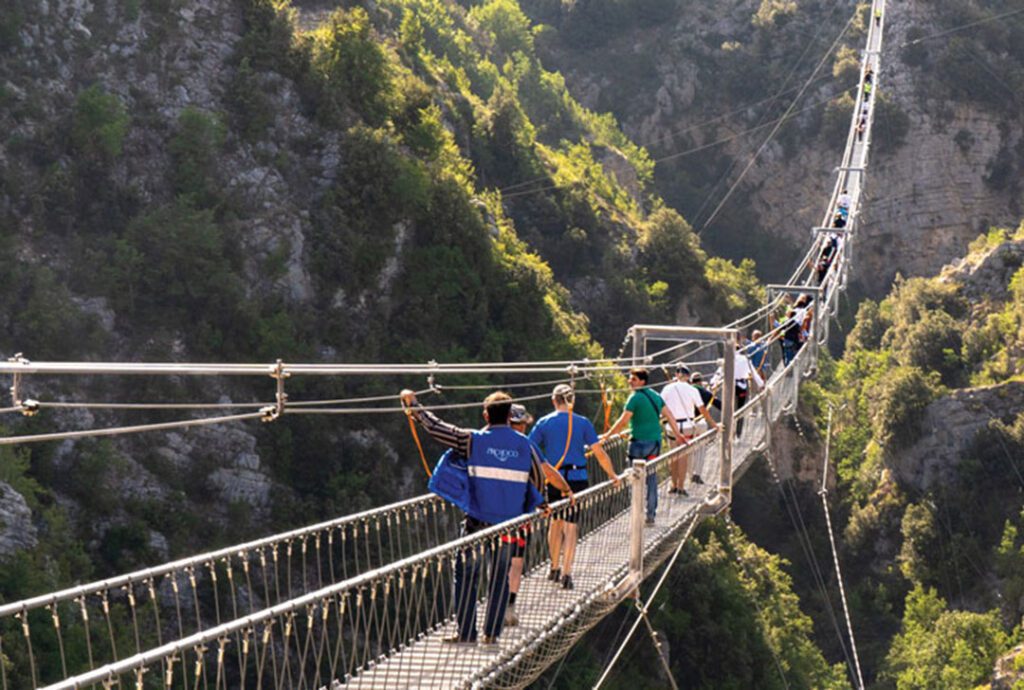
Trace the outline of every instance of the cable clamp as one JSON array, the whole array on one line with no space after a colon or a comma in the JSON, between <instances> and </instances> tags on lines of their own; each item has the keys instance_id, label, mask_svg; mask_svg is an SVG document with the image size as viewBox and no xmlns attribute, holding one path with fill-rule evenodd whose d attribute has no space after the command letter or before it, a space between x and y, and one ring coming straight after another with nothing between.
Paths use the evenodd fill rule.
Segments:
<instances>
[{"instance_id":1,"label":"cable clamp","mask_svg":"<svg viewBox=\"0 0 1024 690\"><path fill-rule=\"evenodd\" d=\"M290 373L286 371L283 360L278 359L270 374L270 376L276 380L275 405L261 408L261 421L266 422L270 422L274 421L283 415L288 397L285 391L285 380L290 377Z\"/></svg>"},{"instance_id":2,"label":"cable clamp","mask_svg":"<svg viewBox=\"0 0 1024 690\"><path fill-rule=\"evenodd\" d=\"M26 417L32 417L38 414L40 408L38 400L30 399L21 401L19 405L21 413Z\"/></svg>"},{"instance_id":3,"label":"cable clamp","mask_svg":"<svg viewBox=\"0 0 1024 690\"><path fill-rule=\"evenodd\" d=\"M12 384L10 390L12 401L12 406L17 407L21 407L21 390L20 392L21 377L20 373L15 372L12 377ZM8 358L8 362L25 366L30 364L30 360L24 357L22 353L18 352L13 356Z\"/></svg>"}]
</instances>

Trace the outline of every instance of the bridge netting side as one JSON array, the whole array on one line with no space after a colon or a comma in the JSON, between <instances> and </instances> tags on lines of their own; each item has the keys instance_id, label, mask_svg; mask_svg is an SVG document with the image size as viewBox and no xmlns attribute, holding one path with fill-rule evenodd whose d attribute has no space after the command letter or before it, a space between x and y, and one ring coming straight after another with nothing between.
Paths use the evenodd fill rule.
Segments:
<instances>
[{"instance_id":1,"label":"bridge netting side","mask_svg":"<svg viewBox=\"0 0 1024 690\"><path fill-rule=\"evenodd\" d=\"M526 516L467 537L458 537L458 517L448 505L429 495L94 583L0 607L1 687L134 687L138 688L523 687L561 656L662 562L708 511L706 499L714 498L725 443L710 431L685 448L673 449L643 468L627 468L623 439L609 445L616 469L628 481L617 487L606 480L581 493L574 508L564 501L555 505L553 517ZM874 0L861 73L861 81L847 140L823 223L787 284L775 287L765 306L732 325L771 327L770 319L788 294L804 291L815 295L815 315L807 343L786 366L772 352L773 372L764 388L734 416L738 433L731 441L733 478L737 480L771 442L772 425L795 409L801 381L814 374L818 348L825 344L846 283L862 202L878 88L885 1ZM519 627L505 631L498 646L486 649L445 646L439 639L453 628L453 568L459 557L485 566L504 538L527 530L533 535L526 552L527 571L520 597L525 618ZM580 515L576 589L567 591L546 584L545 535L551 520L573 509ZM844 190L850 196L849 216L837 254L819 286L813 266L829 232ZM635 520L636 487L650 471L659 474L659 514L654 525L637 531ZM706 484L685 499L668 493L668 465L684 452ZM686 350L672 348L666 361L692 357L703 349L696 344ZM637 544L644 556L638 572L629 554ZM864 94L865 71L873 71L873 90ZM485 602L489 586L481 586L480 602ZM637 362L658 363L646 355Z\"/></svg>"}]
</instances>

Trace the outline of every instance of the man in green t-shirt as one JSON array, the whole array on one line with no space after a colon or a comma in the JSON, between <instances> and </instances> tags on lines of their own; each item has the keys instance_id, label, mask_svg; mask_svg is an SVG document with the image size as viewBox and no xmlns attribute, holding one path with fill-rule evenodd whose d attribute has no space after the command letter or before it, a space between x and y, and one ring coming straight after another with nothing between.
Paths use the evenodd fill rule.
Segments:
<instances>
[{"instance_id":1,"label":"man in green t-shirt","mask_svg":"<svg viewBox=\"0 0 1024 690\"><path fill-rule=\"evenodd\" d=\"M682 445L684 441L675 420L657 392L647 388L649 377L647 370L642 368L630 369L629 384L632 392L626 403L624 411L601 440L619 432L629 422L631 439L628 449L628 458L650 460L657 457L660 452L662 433L661 419L665 420L673 431L677 443ZM647 474L647 525L653 525L658 502L657 487L657 473L652 471Z\"/></svg>"}]
</instances>

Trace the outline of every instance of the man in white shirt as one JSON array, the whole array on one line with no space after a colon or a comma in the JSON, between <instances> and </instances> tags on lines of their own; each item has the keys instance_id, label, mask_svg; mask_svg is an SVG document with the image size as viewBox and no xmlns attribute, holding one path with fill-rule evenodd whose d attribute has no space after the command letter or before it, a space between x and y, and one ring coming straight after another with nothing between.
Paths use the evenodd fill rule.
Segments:
<instances>
[{"instance_id":1,"label":"man in white shirt","mask_svg":"<svg viewBox=\"0 0 1024 690\"><path fill-rule=\"evenodd\" d=\"M698 412L706 419L710 429L718 426L708 411L698 390L689 383L690 370L684 365L679 363L675 369L675 379L663 388L661 395L677 425L685 443L691 440L696 435L695 420ZM685 484L689 469L689 452L680 454L672 463L670 467L672 482L670 493L686 495ZM693 474L692 483L704 483L698 474Z\"/></svg>"},{"instance_id":2,"label":"man in white shirt","mask_svg":"<svg viewBox=\"0 0 1024 690\"><path fill-rule=\"evenodd\" d=\"M852 202L852 198L846 189L843 189L837 200L837 207L844 210L848 212Z\"/></svg>"},{"instance_id":3,"label":"man in white shirt","mask_svg":"<svg viewBox=\"0 0 1024 690\"><path fill-rule=\"evenodd\" d=\"M746 403L749 395L751 382L756 383L758 390L764 386L764 382L760 374L743 352L742 343L742 337L738 335L737 339L734 366L735 412L738 413ZM711 384L712 389L723 382L724 375L721 366L712 377ZM736 422L736 435L740 435L742 428L742 418Z\"/></svg>"}]
</instances>

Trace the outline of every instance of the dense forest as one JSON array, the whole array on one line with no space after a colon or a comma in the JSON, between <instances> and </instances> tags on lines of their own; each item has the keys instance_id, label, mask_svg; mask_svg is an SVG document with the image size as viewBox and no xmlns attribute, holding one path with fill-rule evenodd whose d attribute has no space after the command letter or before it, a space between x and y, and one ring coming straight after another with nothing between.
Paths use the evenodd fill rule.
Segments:
<instances>
[{"instance_id":1,"label":"dense forest","mask_svg":"<svg viewBox=\"0 0 1024 690\"><path fill-rule=\"evenodd\" d=\"M385 0L334 4L277 0L147 0L44 3L9 0L0 9L0 353L37 359L165 361L496 361L614 355L632 322L720 324L762 303L765 283L792 269L806 230L777 227L778 214L820 215L823 189L847 124L868 6L808 0L708 1ZM890 176L925 128L962 152L961 172L995 204L956 235L981 236L943 273L882 281L869 271L853 277L876 300L849 304L848 336L821 359L819 379L804 389L799 414L781 429L795 450L776 474L762 462L738 490L733 522L711 521L697 531L659 600L653 621L667 642L673 671L688 688L850 687L844 647L833 628L835 577L828 558L817 491L829 410L833 410L831 498L854 625L869 687L966 689L992 682L996 660L1022 641L1024 531L1024 229L986 231L991 221L1021 217L1024 156L1019 96L1024 80L1024 20L989 21L1015 4L930 0L894 11L893 90L881 94L877 159ZM272 425L0 449L0 599L7 601L423 492L422 479L399 419L353 416L341 424L303 416ZM252 383L222 380L85 380L78 389L41 378L30 382L32 396L62 400L249 400L267 393ZM703 147L781 116L790 101L772 97L817 57L850 12L850 27L799 112L781 127L768 157L727 203L722 196L748 155L743 138ZM590 687L629 612L623 606L539 683L556 688ZM48 412L4 419L5 434L126 423L117 412ZM409 381L395 380L296 381L292 395L325 398L393 393ZM662 687L652 646L639 641L611 685ZM886 259L886 276L917 268L915 250L901 255L883 241L866 245L867 260ZM788 211L795 171L805 168L809 198ZM1010 689L1023 656L1004 659ZM977 21L977 30L918 41ZM808 535L788 519L795 512L814 525ZM829 562L820 585L809 557ZM950 241L940 264L963 253ZM726 113L711 129L688 129Z\"/></svg>"}]
</instances>

